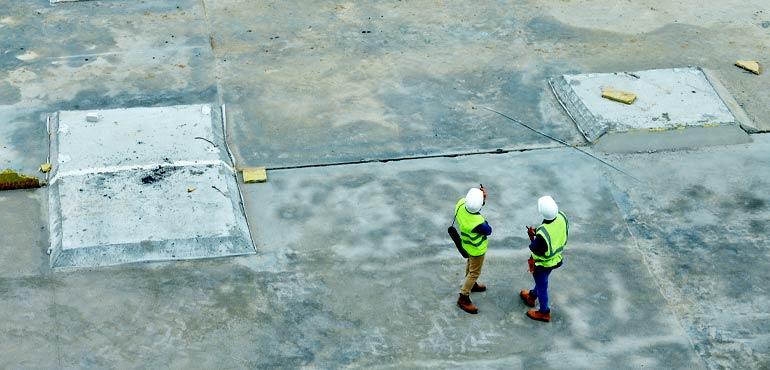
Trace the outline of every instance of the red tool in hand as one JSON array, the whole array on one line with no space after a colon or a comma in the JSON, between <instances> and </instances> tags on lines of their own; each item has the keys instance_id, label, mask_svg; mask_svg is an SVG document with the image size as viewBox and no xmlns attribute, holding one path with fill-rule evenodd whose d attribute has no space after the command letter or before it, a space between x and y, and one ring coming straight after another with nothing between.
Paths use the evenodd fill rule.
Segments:
<instances>
[{"instance_id":1,"label":"red tool in hand","mask_svg":"<svg viewBox=\"0 0 770 370\"><path fill-rule=\"evenodd\" d=\"M483 186L483 184L480 184L479 190L480 189L482 191L484 200L486 200L487 196L488 195L486 190Z\"/></svg>"},{"instance_id":2,"label":"red tool in hand","mask_svg":"<svg viewBox=\"0 0 770 370\"><path fill-rule=\"evenodd\" d=\"M535 239L536 234L536 230L534 227L530 226L526 226L528 236L531 242L532 241Z\"/></svg>"}]
</instances>

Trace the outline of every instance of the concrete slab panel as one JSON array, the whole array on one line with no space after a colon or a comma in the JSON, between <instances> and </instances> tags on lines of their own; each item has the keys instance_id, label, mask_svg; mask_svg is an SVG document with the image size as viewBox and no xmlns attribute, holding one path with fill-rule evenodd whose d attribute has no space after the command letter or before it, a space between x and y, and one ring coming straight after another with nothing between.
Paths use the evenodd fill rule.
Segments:
<instances>
[{"instance_id":1,"label":"concrete slab panel","mask_svg":"<svg viewBox=\"0 0 770 370\"><path fill-rule=\"evenodd\" d=\"M0 358L0 368L7 369L45 369L61 368L58 356L58 340L60 334L57 330L56 314L52 291L54 284L50 276L35 276L19 278L0 278L0 294L3 298L0 302L0 310L2 318L0 322L0 344L3 354Z\"/></svg>"},{"instance_id":2,"label":"concrete slab panel","mask_svg":"<svg viewBox=\"0 0 770 370\"><path fill-rule=\"evenodd\" d=\"M687 152L687 156L662 153L617 156L618 163L641 179L643 184L632 184L620 176L613 176L618 187L617 202L655 278L659 281L668 303L681 319L697 350L711 368L733 368L762 369L770 362L770 299L765 292L770 276L770 264L768 244L770 233L768 226L770 197L765 190L770 184L768 172L755 169L770 167L770 135L755 135L753 144L710 148Z\"/></svg>"},{"instance_id":3,"label":"concrete slab panel","mask_svg":"<svg viewBox=\"0 0 770 370\"><path fill-rule=\"evenodd\" d=\"M99 266L133 262L213 257L254 253L240 201L240 195L223 139L222 123L217 111L206 105L61 112L51 122L51 160L53 164L49 197L51 240L51 267ZM97 117L96 122L88 121L87 117Z\"/></svg>"},{"instance_id":4,"label":"concrete slab panel","mask_svg":"<svg viewBox=\"0 0 770 370\"><path fill-rule=\"evenodd\" d=\"M551 79L550 83L557 97L587 139L593 143L606 133L623 133L639 131L654 132L692 127L701 127L727 125L737 126L735 118L714 89L702 71L696 68L673 68L632 72L600 73L565 75ZM635 93L639 97L632 105L621 104L602 97L602 91L605 87Z\"/></svg>"},{"instance_id":5,"label":"concrete slab panel","mask_svg":"<svg viewBox=\"0 0 770 370\"><path fill-rule=\"evenodd\" d=\"M255 4L250 1L207 2L224 98L228 105L230 128L237 161L245 166L283 167L445 154L539 147L551 144L548 140L475 106L487 105L521 118L540 130L579 145L585 142L572 122L562 112L545 83L546 77L565 71L563 64L557 61L544 62L530 53L521 53L510 47L511 36L517 32L519 11L508 7L481 7L476 4L431 5L431 12L424 11L425 5L406 3L385 4L373 2L319 3L310 10L303 3Z\"/></svg>"},{"instance_id":6,"label":"concrete slab panel","mask_svg":"<svg viewBox=\"0 0 770 370\"><path fill-rule=\"evenodd\" d=\"M607 184L602 181L604 168L579 153L567 150L540 150L524 153L465 157L271 171L271 180L259 188L244 188L247 210L258 222L253 225L260 235L260 251L283 269L305 271L307 281L327 297L317 310L352 323L351 331L335 333L336 342L351 356L342 363L361 368L389 363L401 367L439 367L479 365L491 367L600 368L617 366L697 368L701 365L681 327L666 309L661 296L623 224ZM555 272L551 279L554 321L547 327L526 318L516 290L532 286L531 276L526 273L527 243L524 226L537 221L536 198L545 192L554 195L571 218L572 238L565 267ZM443 231L450 222L453 203L470 187L482 182L492 192L483 212L494 229L481 280L491 288L472 297L482 312L477 316L467 315L455 306L464 263ZM328 366L322 360L338 350L313 346L314 359L305 365ZM546 343L557 343L547 354L538 349Z\"/></svg>"}]
</instances>

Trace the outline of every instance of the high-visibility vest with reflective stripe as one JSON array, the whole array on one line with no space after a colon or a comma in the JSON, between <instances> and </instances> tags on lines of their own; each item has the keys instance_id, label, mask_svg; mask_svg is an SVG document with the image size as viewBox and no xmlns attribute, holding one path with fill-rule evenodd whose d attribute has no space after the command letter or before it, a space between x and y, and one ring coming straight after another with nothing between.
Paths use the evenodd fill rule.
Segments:
<instances>
[{"instance_id":1,"label":"high-visibility vest with reflective stripe","mask_svg":"<svg viewBox=\"0 0 770 370\"><path fill-rule=\"evenodd\" d=\"M535 261L535 265L546 267L553 267L562 261L562 252L567 243L569 226L566 216L563 212L559 212L556 218L550 223L540 225L536 230L536 235L541 236L548 246L546 254L542 256L532 253L532 257Z\"/></svg>"},{"instance_id":2,"label":"high-visibility vest with reflective stripe","mask_svg":"<svg viewBox=\"0 0 770 370\"><path fill-rule=\"evenodd\" d=\"M488 244L487 236L473 231L477 226L485 222L484 217L478 213L469 213L465 207L465 199L463 198L456 203L456 218L459 228L462 247L470 256L480 256L485 254Z\"/></svg>"}]
</instances>

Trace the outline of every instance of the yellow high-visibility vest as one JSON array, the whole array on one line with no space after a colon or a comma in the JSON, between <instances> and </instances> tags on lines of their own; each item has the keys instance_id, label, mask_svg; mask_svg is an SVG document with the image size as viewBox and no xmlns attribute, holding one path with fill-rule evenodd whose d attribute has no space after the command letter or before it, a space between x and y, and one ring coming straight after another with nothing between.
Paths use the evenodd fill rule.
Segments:
<instances>
[{"instance_id":1,"label":"yellow high-visibility vest","mask_svg":"<svg viewBox=\"0 0 770 370\"><path fill-rule=\"evenodd\" d=\"M487 236L473 231L479 225L484 223L485 219L480 213L469 213L465 207L465 199L461 198L456 205L456 218L459 228L462 247L470 256L480 256L485 254L487 249L488 243Z\"/></svg>"},{"instance_id":2,"label":"yellow high-visibility vest","mask_svg":"<svg viewBox=\"0 0 770 370\"><path fill-rule=\"evenodd\" d=\"M551 223L545 224L541 224L536 230L536 235L540 235L546 243L548 247L545 255L541 256L534 253L530 253L535 261L535 265L546 267L553 267L562 261L562 252L567 243L568 235L568 221L564 212L559 212L556 218Z\"/></svg>"}]
</instances>

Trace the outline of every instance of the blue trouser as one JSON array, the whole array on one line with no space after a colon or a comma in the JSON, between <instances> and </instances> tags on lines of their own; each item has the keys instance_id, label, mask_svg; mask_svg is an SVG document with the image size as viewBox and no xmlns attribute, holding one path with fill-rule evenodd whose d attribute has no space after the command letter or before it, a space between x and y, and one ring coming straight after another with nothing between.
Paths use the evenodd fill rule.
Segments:
<instances>
[{"instance_id":1,"label":"blue trouser","mask_svg":"<svg viewBox=\"0 0 770 370\"><path fill-rule=\"evenodd\" d=\"M533 275L535 282L535 287L530 291L530 295L531 295L539 300L540 307L539 310L541 312L550 312L547 288L548 290L548 279L550 274L553 269L551 268L545 268L541 266L536 266Z\"/></svg>"}]
</instances>

